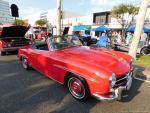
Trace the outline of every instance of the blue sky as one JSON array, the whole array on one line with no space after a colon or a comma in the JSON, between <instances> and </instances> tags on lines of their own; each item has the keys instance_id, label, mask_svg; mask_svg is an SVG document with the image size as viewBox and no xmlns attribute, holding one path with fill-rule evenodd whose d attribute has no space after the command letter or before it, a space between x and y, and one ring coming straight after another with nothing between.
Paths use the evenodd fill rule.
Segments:
<instances>
[{"instance_id":1,"label":"blue sky","mask_svg":"<svg viewBox=\"0 0 150 113\"><path fill-rule=\"evenodd\" d=\"M128 3L139 4L140 2L140 0L62 0L63 4L63 9L71 11L84 15L91 14L89 13L95 12L111 9L112 7L121 3ZM18 5L20 11L19 11L22 17L23 16L27 15L41 11L51 9L56 7L56 0L5 0L10 2L10 4L14 3Z\"/></svg>"}]
</instances>

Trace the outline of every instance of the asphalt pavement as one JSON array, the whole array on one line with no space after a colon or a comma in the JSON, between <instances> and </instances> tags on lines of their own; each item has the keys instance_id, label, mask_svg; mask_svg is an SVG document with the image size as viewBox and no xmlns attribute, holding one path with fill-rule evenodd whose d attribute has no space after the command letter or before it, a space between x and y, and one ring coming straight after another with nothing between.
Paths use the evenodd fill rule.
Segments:
<instances>
[{"instance_id":1,"label":"asphalt pavement","mask_svg":"<svg viewBox=\"0 0 150 113\"><path fill-rule=\"evenodd\" d=\"M97 100L93 98L86 102L81 102L74 99L69 93L67 89L63 86L44 76L38 72L34 70L31 70L27 71L23 69L21 65L16 56L17 55L10 55L6 56L0 56L0 113L150 113L150 83L148 83L138 80L134 80L131 89L128 93L128 96L124 97L121 101L107 102L97 101Z\"/></svg>"}]
</instances>

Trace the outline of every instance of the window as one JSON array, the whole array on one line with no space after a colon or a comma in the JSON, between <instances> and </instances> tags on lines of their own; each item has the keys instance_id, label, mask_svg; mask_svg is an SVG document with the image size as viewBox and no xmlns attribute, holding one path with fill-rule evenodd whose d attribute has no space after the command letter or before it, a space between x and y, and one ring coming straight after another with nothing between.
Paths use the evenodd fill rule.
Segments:
<instances>
[{"instance_id":1,"label":"window","mask_svg":"<svg viewBox=\"0 0 150 113\"><path fill-rule=\"evenodd\" d=\"M96 17L96 22L94 23L99 24L105 24L106 22L106 16L104 15L99 15L97 16Z\"/></svg>"}]
</instances>

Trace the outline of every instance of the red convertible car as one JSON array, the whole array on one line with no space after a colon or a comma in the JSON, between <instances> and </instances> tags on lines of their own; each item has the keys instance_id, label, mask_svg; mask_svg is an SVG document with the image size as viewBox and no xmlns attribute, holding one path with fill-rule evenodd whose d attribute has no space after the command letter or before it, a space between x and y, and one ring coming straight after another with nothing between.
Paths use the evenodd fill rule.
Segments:
<instances>
[{"instance_id":1,"label":"red convertible car","mask_svg":"<svg viewBox=\"0 0 150 113\"><path fill-rule=\"evenodd\" d=\"M73 97L79 100L85 100L92 95L100 100L117 100L121 99L121 94L123 90L129 90L131 86L132 82L133 67L132 66L132 57L124 53L114 51L103 48L92 48L83 46L76 36L69 36L61 39L58 44L57 38L49 37L46 41L42 42L35 42L31 45L26 46L20 49L18 56L22 64L25 69L29 69L31 67L35 69L43 74L59 83L67 86L70 92Z\"/></svg>"}]
</instances>

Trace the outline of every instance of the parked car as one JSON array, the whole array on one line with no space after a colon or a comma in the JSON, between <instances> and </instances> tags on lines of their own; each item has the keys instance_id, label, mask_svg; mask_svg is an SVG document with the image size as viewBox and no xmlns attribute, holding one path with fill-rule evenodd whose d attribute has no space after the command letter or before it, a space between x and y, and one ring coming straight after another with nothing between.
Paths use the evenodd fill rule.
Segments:
<instances>
[{"instance_id":1,"label":"parked car","mask_svg":"<svg viewBox=\"0 0 150 113\"><path fill-rule=\"evenodd\" d=\"M83 45L88 46L90 46L97 43L97 39L93 38L90 37L92 36L81 36L79 39Z\"/></svg>"},{"instance_id":2,"label":"parked car","mask_svg":"<svg viewBox=\"0 0 150 113\"><path fill-rule=\"evenodd\" d=\"M129 90L131 86L132 82L133 67L132 64L132 57L124 53L106 49L104 48L91 48L86 46L82 46L81 42L79 41L78 37L74 36L69 36L64 38L59 42L57 42L57 38L49 37L46 42L37 42L31 45L26 46L20 49L18 56L22 64L23 68L28 69L32 67L36 70L42 73L46 76L58 82L59 83L67 86L71 94L75 99L80 100L85 100L91 96L93 96L101 100L117 100L121 99L121 94L123 90Z\"/></svg>"},{"instance_id":3,"label":"parked car","mask_svg":"<svg viewBox=\"0 0 150 113\"><path fill-rule=\"evenodd\" d=\"M1 25L0 32L0 53L1 55L5 55L7 53L5 52L15 51L29 43L29 40L24 37L25 33L27 32L28 28L24 26L4 26L2 27Z\"/></svg>"},{"instance_id":4,"label":"parked car","mask_svg":"<svg viewBox=\"0 0 150 113\"><path fill-rule=\"evenodd\" d=\"M150 55L150 45L145 45L147 46L142 47L140 53L140 54L145 55Z\"/></svg>"},{"instance_id":5,"label":"parked car","mask_svg":"<svg viewBox=\"0 0 150 113\"><path fill-rule=\"evenodd\" d=\"M137 54L146 55L150 55L150 45L146 45L142 46L139 45L137 50ZM129 50L129 46L127 45L122 45L114 44L114 47L113 45L114 50L119 51L128 52Z\"/></svg>"}]
</instances>

